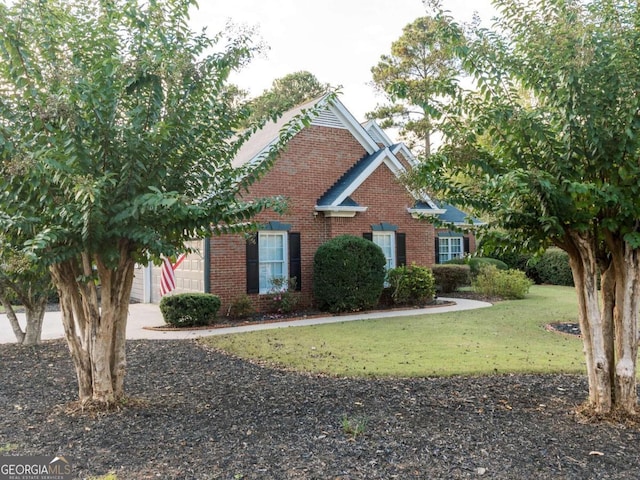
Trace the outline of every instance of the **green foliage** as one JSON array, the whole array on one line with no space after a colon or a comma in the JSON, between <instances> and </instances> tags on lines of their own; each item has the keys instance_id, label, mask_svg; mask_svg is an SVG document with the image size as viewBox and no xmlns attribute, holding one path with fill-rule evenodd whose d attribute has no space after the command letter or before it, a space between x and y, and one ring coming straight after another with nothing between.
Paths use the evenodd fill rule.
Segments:
<instances>
[{"instance_id":1,"label":"green foliage","mask_svg":"<svg viewBox=\"0 0 640 480\"><path fill-rule=\"evenodd\" d=\"M414 264L410 266L402 266L392 269L387 272L387 282L391 290L391 296L395 304L400 305L423 305L433 300L435 293L435 282L434 277L430 269Z\"/></svg>"},{"instance_id":2,"label":"green foliage","mask_svg":"<svg viewBox=\"0 0 640 480\"><path fill-rule=\"evenodd\" d=\"M251 114L246 123L266 121L280 115L295 106L300 105L324 94L331 90L331 85L320 83L314 75L306 71L299 71L274 80L270 89L266 90L259 96L250 101L248 104Z\"/></svg>"},{"instance_id":3,"label":"green foliage","mask_svg":"<svg viewBox=\"0 0 640 480\"><path fill-rule=\"evenodd\" d=\"M297 279L293 277L288 279L280 278L276 278L272 279L273 286L268 293L267 296L271 305L271 311L283 314L287 314L294 311L299 302L299 295L295 292L297 284Z\"/></svg>"},{"instance_id":4,"label":"green foliage","mask_svg":"<svg viewBox=\"0 0 640 480\"><path fill-rule=\"evenodd\" d=\"M517 270L499 270L495 265L487 264L481 268L480 272L472 283L474 290L485 295L502 297L506 299L521 299L525 297L533 283L524 272Z\"/></svg>"},{"instance_id":5,"label":"green foliage","mask_svg":"<svg viewBox=\"0 0 640 480\"><path fill-rule=\"evenodd\" d=\"M215 295L203 293L183 293L163 297L160 302L160 310L166 323L176 327L192 327L209 325L214 323L216 316L221 304L220 298Z\"/></svg>"},{"instance_id":6,"label":"green foliage","mask_svg":"<svg viewBox=\"0 0 640 480\"><path fill-rule=\"evenodd\" d=\"M501 270L507 270L508 268L507 264L499 260L493 258L479 257L470 257L467 262L470 268L471 279L478 277L477 276L484 267L488 265L492 265Z\"/></svg>"},{"instance_id":7,"label":"green foliage","mask_svg":"<svg viewBox=\"0 0 640 480\"><path fill-rule=\"evenodd\" d=\"M246 293L235 298L232 303L227 314L231 317L235 319L242 318L250 316L255 313L255 309L252 302L250 297Z\"/></svg>"},{"instance_id":8,"label":"green foliage","mask_svg":"<svg viewBox=\"0 0 640 480\"><path fill-rule=\"evenodd\" d=\"M371 69L374 86L385 95L389 103L378 107L374 112L367 113L367 117L381 119L383 128L397 127L402 138L410 148L428 155L431 149L431 135L434 131L441 112L442 102L455 91L454 82L456 75L460 72L461 64L455 53L464 43L464 38L461 30L445 16L438 15L419 18L404 27L401 37L392 43L390 54L381 56L379 62Z\"/></svg>"},{"instance_id":9,"label":"green foliage","mask_svg":"<svg viewBox=\"0 0 640 480\"><path fill-rule=\"evenodd\" d=\"M536 278L539 279L539 283L546 284L569 286L574 286L573 274L569 264L569 258L567 253L557 248L550 248L534 263L532 270L535 274Z\"/></svg>"},{"instance_id":10,"label":"green foliage","mask_svg":"<svg viewBox=\"0 0 640 480\"><path fill-rule=\"evenodd\" d=\"M435 284L440 294L444 294L457 291L461 287L470 285L470 269L469 265L462 265L450 264L445 264L432 265L432 272L435 280Z\"/></svg>"},{"instance_id":11,"label":"green foliage","mask_svg":"<svg viewBox=\"0 0 640 480\"><path fill-rule=\"evenodd\" d=\"M246 230L255 214L269 207L283 207L282 198L266 198L243 202L241 194L267 171L284 144L301 128L299 118L284 127L280 141L258 162L235 169L231 163L240 147L259 125L252 123L244 133L237 134L249 112L236 106L228 85L229 74L245 65L257 51L248 31L240 31L231 38L225 33L212 37L190 31L187 21L191 0L160 0L141 4L136 0L54 0L42 3L35 0L21 0L0 8L0 32L4 42L0 54L0 82L4 86L0 108L0 200L4 208L0 223L3 229L22 230L38 225L32 239L22 243L32 255L57 264L84 254L111 269L127 256L140 263L182 252L188 239L212 235L211 224L217 232ZM314 108L303 114L302 125L313 115Z\"/></svg>"},{"instance_id":12,"label":"green foliage","mask_svg":"<svg viewBox=\"0 0 640 480\"><path fill-rule=\"evenodd\" d=\"M343 433L349 436L355 440L359 436L365 433L368 422L368 420L365 416L350 417L345 413L342 418L341 425Z\"/></svg>"},{"instance_id":13,"label":"green foliage","mask_svg":"<svg viewBox=\"0 0 640 480\"><path fill-rule=\"evenodd\" d=\"M636 93L640 78L638 48L628 47L639 43L637 4L612 0L589 0L581 2L546 0L535 2L499 1L498 33L479 28L467 35L467 46L458 50L464 65L475 81L475 88L460 90L452 103L446 107L444 130L446 145L419 169L419 183L445 195L450 202L491 219L490 226L497 227L483 235L500 245L517 245L529 252L554 244L566 251L575 251L575 236L592 235L592 242L601 252L626 242L631 248L638 248L637 221L640 216L640 165L637 161L640 150L640 99ZM613 241L605 244L607 233Z\"/></svg>"},{"instance_id":14,"label":"green foliage","mask_svg":"<svg viewBox=\"0 0 640 480\"><path fill-rule=\"evenodd\" d=\"M314 297L320 309L333 312L357 311L374 307L377 303L384 286L386 260L380 248L372 242L359 237L348 235L343 235L327 241L319 247L314 256L314 276L313 283Z\"/></svg>"},{"instance_id":15,"label":"green foliage","mask_svg":"<svg viewBox=\"0 0 640 480\"><path fill-rule=\"evenodd\" d=\"M491 258L494 258L503 262L511 269L515 269L523 271L536 283L540 283L537 279L534 266L535 262L534 258L534 254L524 253L510 250L508 251L496 251L490 252Z\"/></svg>"}]
</instances>

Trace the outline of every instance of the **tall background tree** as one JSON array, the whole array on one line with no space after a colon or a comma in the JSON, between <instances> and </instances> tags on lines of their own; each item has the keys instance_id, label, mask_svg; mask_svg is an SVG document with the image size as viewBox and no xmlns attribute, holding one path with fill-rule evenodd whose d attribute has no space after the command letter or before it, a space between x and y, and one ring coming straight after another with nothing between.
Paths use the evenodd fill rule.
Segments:
<instances>
[{"instance_id":1,"label":"tall background tree","mask_svg":"<svg viewBox=\"0 0 640 480\"><path fill-rule=\"evenodd\" d=\"M248 125L254 122L266 121L285 112L291 108L311 100L331 91L332 87L326 83L321 83L312 73L305 71L299 71L274 80L270 89L265 90L262 94L248 101L246 106L250 109L251 114L246 123Z\"/></svg>"},{"instance_id":2,"label":"tall background tree","mask_svg":"<svg viewBox=\"0 0 640 480\"><path fill-rule=\"evenodd\" d=\"M367 114L368 118L381 120L382 128L398 128L399 136L417 153L431 154L432 149L432 136L438 129L437 125L441 116L442 106L455 91L455 87L461 72L461 64L456 51L464 44L464 36L461 28L445 16L425 16L404 27L401 37L391 44L391 54L381 56L380 61L371 69L374 86L388 101ZM437 7L440 2L428 2Z\"/></svg>"},{"instance_id":3,"label":"tall background tree","mask_svg":"<svg viewBox=\"0 0 640 480\"><path fill-rule=\"evenodd\" d=\"M191 0L157 0L149 3L137 0L23 0L0 4L0 89L0 157L4 170L15 174L0 176L0 230L36 233L18 247L33 258L47 261L60 298L65 333L77 375L80 401L110 405L124 397L126 321L135 262L143 263L185 250L186 240L228 230L239 231L250 226L252 217L264 208L281 206L279 199L263 199L248 203L242 201L241 194L271 165L279 148L308 118L296 120L281 134L281 141L260 161L242 170L232 169L231 160L252 130L237 134L245 110L231 104L235 97L226 84L230 72L243 66L255 52L250 36L240 34L228 39L191 32L187 24L189 9L196 4Z\"/></svg>"},{"instance_id":4,"label":"tall background tree","mask_svg":"<svg viewBox=\"0 0 640 480\"><path fill-rule=\"evenodd\" d=\"M589 386L589 408L599 414L621 413L634 414L637 402L636 379L640 285L640 122L640 8L637 3L620 0L543 0L533 3L514 0L494 0L499 16L495 31L477 29L464 54L465 68L473 73L478 89L461 92L456 102L449 106L446 117L447 144L440 154L424 164L416 178L421 186L436 189L456 204L491 214L493 229L485 240L508 247L523 245L533 249L554 244L568 253L578 296L578 314L584 345Z\"/></svg>"}]
</instances>

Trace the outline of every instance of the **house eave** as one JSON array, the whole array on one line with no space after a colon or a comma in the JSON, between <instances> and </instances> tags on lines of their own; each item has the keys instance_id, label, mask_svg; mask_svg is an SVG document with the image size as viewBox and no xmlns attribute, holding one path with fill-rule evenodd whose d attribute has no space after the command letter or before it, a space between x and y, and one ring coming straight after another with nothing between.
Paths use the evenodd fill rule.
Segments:
<instances>
[{"instance_id":1,"label":"house eave","mask_svg":"<svg viewBox=\"0 0 640 480\"><path fill-rule=\"evenodd\" d=\"M443 209L428 209L430 210L423 209L407 208L407 211L411 214L412 218L418 219L428 217L432 217L443 214L447 211Z\"/></svg>"},{"instance_id":2,"label":"house eave","mask_svg":"<svg viewBox=\"0 0 640 480\"><path fill-rule=\"evenodd\" d=\"M344 207L336 206L315 206L315 212L322 212L326 218L335 217L352 218L358 213L367 211L368 207L356 206L342 206Z\"/></svg>"}]
</instances>

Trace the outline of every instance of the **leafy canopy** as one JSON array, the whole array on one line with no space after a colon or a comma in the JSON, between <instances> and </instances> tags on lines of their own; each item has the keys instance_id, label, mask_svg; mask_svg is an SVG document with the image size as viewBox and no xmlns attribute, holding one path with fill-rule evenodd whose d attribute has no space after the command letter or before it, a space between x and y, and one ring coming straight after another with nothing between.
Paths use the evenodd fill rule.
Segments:
<instances>
[{"instance_id":1,"label":"leafy canopy","mask_svg":"<svg viewBox=\"0 0 640 480\"><path fill-rule=\"evenodd\" d=\"M275 156L275 150L258 163L235 170L230 163L244 140L256 129L256 125L240 134L238 128L248 113L234 105L226 83L230 73L250 60L256 49L246 31L228 40L222 33L213 37L191 31L186 22L194 0L158 0L143 3L138 0L47 1L23 0L9 5L0 3L0 161L1 228L21 231L37 230L28 246L32 254L57 264L83 252L100 255L104 262L114 264L125 249L143 263L156 256L178 252L188 238L211 235L212 226L219 231L241 229L261 208L280 204L276 198L244 203L239 195L268 168Z\"/></svg>"},{"instance_id":2,"label":"leafy canopy","mask_svg":"<svg viewBox=\"0 0 640 480\"><path fill-rule=\"evenodd\" d=\"M542 0L535 3L510 0L494 1L500 13L495 32L479 28L462 51L465 68L473 74L477 89L460 91L456 102L448 106L446 127L447 147L420 170L419 183L438 189L454 202L488 214L494 227L493 240L511 245L518 244L534 249L549 242L562 245L568 232L594 232L601 243L607 235L623 239L635 248L640 247L640 183L640 98L637 93L640 87L640 11L635 3L617 0Z\"/></svg>"}]
</instances>

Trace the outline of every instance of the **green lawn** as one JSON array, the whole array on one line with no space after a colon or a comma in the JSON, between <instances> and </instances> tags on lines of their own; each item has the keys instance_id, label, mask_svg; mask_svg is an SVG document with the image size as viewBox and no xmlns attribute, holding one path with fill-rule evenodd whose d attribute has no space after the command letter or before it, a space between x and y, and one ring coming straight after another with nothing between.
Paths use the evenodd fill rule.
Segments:
<instances>
[{"instance_id":1,"label":"green lawn","mask_svg":"<svg viewBox=\"0 0 640 480\"><path fill-rule=\"evenodd\" d=\"M535 373L554 372L585 373L581 339L546 331L543 327L550 322L576 321L577 307L575 291L570 287L533 286L526 299L500 302L492 307L469 311L360 321L305 327L288 328L212 337L202 340L207 344L239 356L259 360L297 370L344 376L396 376L401 377L463 375L527 372Z\"/></svg>"}]
</instances>

